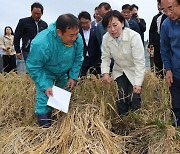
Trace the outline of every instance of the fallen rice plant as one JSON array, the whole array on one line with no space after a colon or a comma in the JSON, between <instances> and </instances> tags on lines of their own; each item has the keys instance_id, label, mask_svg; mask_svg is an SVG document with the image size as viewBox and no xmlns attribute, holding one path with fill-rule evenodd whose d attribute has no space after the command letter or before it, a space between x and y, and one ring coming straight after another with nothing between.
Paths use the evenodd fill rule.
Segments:
<instances>
[{"instance_id":1,"label":"fallen rice plant","mask_svg":"<svg viewBox=\"0 0 180 154\"><path fill-rule=\"evenodd\" d=\"M83 80L78 81L77 85L72 92L72 97L68 114L61 113L55 109L53 113L53 126L47 129L39 128L34 114L35 88L33 83L28 75L17 75L16 73L0 74L0 106L0 154L12 154L16 153L21 154L35 154L40 153L45 154L49 153L56 154L62 153L63 154L119 154L123 153L132 154L159 154L180 153L180 131L171 125L172 123L171 101L169 91L165 81L155 77L153 73L148 72L146 75L142 92L142 108L136 111L129 113L129 115L125 117L119 117L117 113L115 102L117 94L117 87L115 82L109 85L104 84L101 80L93 76Z\"/></svg>"}]
</instances>

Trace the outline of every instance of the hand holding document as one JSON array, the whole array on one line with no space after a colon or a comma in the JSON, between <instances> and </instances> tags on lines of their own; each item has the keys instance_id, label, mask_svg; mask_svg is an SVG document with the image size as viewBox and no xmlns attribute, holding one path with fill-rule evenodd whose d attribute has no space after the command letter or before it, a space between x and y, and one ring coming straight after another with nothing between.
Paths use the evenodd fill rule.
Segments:
<instances>
[{"instance_id":1,"label":"hand holding document","mask_svg":"<svg viewBox=\"0 0 180 154\"><path fill-rule=\"evenodd\" d=\"M71 93L63 89L56 86L54 86L52 87L53 95L54 96L50 96L48 100L47 105L62 111L62 112L67 113L68 111L70 101Z\"/></svg>"}]
</instances>

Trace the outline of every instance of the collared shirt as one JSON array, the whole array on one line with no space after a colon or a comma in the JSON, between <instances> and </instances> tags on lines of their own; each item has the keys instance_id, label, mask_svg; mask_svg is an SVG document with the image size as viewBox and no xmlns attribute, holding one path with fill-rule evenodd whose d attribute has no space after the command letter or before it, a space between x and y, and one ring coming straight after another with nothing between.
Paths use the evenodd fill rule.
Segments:
<instances>
[{"instance_id":1,"label":"collared shirt","mask_svg":"<svg viewBox=\"0 0 180 154\"><path fill-rule=\"evenodd\" d=\"M116 41L118 45L120 44L122 39L122 35L121 35L115 39L117 40Z\"/></svg>"},{"instance_id":2,"label":"collared shirt","mask_svg":"<svg viewBox=\"0 0 180 154\"><path fill-rule=\"evenodd\" d=\"M85 30L83 29L84 38L85 40L86 46L88 46L90 35L90 28L89 30ZM89 56L88 51L86 55L87 56Z\"/></svg>"},{"instance_id":3,"label":"collared shirt","mask_svg":"<svg viewBox=\"0 0 180 154\"><path fill-rule=\"evenodd\" d=\"M40 20L36 21L35 22L35 23L37 27L37 33L39 33L39 28L38 24Z\"/></svg>"}]
</instances>

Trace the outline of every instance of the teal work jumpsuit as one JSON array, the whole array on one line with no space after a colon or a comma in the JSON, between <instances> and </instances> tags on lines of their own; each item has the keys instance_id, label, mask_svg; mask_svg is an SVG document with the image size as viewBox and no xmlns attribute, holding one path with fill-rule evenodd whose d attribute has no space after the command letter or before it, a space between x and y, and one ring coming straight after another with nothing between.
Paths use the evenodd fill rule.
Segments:
<instances>
[{"instance_id":1,"label":"teal work jumpsuit","mask_svg":"<svg viewBox=\"0 0 180 154\"><path fill-rule=\"evenodd\" d=\"M32 40L30 48L30 52L27 59L26 64L27 70L29 74L35 83L36 87L36 98L35 113L38 114L44 114L48 113L52 111L52 108L48 106L47 105L48 98L45 93L46 90L54 85L54 83L59 87L64 88L67 84L69 78L76 80L78 79L79 72L83 61L83 43L82 38L79 33L78 36L72 47L68 47L64 45L64 44L56 32L56 23L53 23L45 30L41 32Z\"/></svg>"}]
</instances>

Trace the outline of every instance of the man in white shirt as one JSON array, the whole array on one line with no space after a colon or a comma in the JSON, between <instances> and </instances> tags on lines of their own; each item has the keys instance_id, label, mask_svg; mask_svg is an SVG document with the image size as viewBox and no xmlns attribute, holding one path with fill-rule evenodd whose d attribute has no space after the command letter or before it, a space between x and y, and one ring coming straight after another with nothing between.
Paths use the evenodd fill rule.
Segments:
<instances>
[{"instance_id":1,"label":"man in white shirt","mask_svg":"<svg viewBox=\"0 0 180 154\"><path fill-rule=\"evenodd\" d=\"M98 43L96 32L96 28L95 26L91 26L91 17L89 13L85 11L82 11L78 16L78 17L80 21L81 26L80 33L83 39L84 45L84 53L83 51L84 61L81 69L80 76L81 77L86 76L89 69L90 73L96 75L101 73L100 69L101 57L101 52L100 47Z\"/></svg>"}]
</instances>

